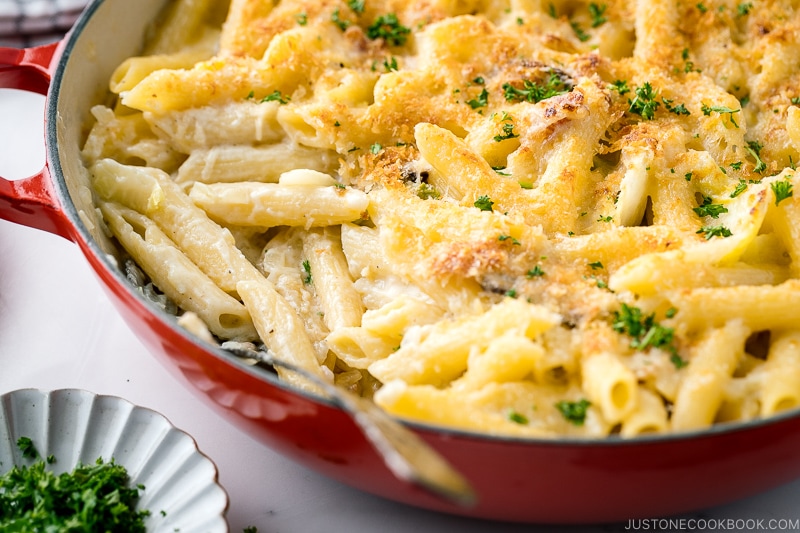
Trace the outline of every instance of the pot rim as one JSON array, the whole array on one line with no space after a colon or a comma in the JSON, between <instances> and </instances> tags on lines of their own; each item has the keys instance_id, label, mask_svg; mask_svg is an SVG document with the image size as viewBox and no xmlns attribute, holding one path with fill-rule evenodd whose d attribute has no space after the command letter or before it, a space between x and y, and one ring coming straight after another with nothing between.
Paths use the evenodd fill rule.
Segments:
<instances>
[{"instance_id":1,"label":"pot rim","mask_svg":"<svg viewBox=\"0 0 800 533\"><path fill-rule=\"evenodd\" d=\"M200 350L211 355L220 361L284 391L310 401L342 411L338 404L332 400L291 386L281 380L276 374L259 367L246 364L239 357L220 348L204 343L179 325L164 312L158 309L138 291L125 280L119 269L100 248L79 217L64 178L57 138L57 122L60 88L65 81L64 73L74 47L81 37L88 23L105 0L91 0L72 28L59 45L52 66L52 79L45 106L45 136L47 164L51 171L51 181L65 216L71 223L73 236L80 239L85 246L115 279L119 286L162 324ZM398 418L401 423L416 430L448 439L470 440L493 444L509 444L545 447L603 447L622 447L670 443L688 443L700 439L720 437L732 433L755 431L768 426L787 424L792 421L800 420L800 407L765 418L716 424L708 428L672 433L642 435L631 438L624 438L614 435L603 437L581 437L573 436L551 437L535 437L496 435L442 426Z\"/></svg>"}]
</instances>

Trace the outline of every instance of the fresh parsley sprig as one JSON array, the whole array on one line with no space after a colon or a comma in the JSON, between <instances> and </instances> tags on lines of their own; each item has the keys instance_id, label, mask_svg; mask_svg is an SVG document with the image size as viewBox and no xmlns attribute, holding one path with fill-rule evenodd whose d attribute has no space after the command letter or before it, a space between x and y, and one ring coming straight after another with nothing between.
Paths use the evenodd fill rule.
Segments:
<instances>
[{"instance_id":1,"label":"fresh parsley sprig","mask_svg":"<svg viewBox=\"0 0 800 533\"><path fill-rule=\"evenodd\" d=\"M699 217L710 217L715 219L719 217L720 214L728 212L728 209L724 206L720 204L714 204L712 198L704 195L702 202L698 207L693 208L693 210Z\"/></svg>"},{"instance_id":2,"label":"fresh parsley sprig","mask_svg":"<svg viewBox=\"0 0 800 533\"><path fill-rule=\"evenodd\" d=\"M396 14L392 13L379 16L367 29L366 35L370 39L375 40L381 38L390 45L401 46L405 44L411 31L411 29L402 25L399 21Z\"/></svg>"},{"instance_id":3,"label":"fresh parsley sprig","mask_svg":"<svg viewBox=\"0 0 800 533\"><path fill-rule=\"evenodd\" d=\"M506 100L510 102L519 101L526 101L532 103L536 103L541 101L570 91L573 88L568 84L555 72L551 71L547 79L540 82L534 81L527 79L522 80L522 88L518 87L511 83L502 84L503 94Z\"/></svg>"},{"instance_id":4,"label":"fresh parsley sprig","mask_svg":"<svg viewBox=\"0 0 800 533\"><path fill-rule=\"evenodd\" d=\"M644 83L634 89L634 99L628 99L629 107L629 112L639 115L646 120L653 120L656 111L662 103L657 100L658 92L648 81Z\"/></svg>"},{"instance_id":5,"label":"fresh parsley sprig","mask_svg":"<svg viewBox=\"0 0 800 533\"><path fill-rule=\"evenodd\" d=\"M724 238L732 236L732 231L723 225L717 225L715 226L705 226L700 228L696 233L699 234L704 234L706 240L709 240L714 237L720 237Z\"/></svg>"},{"instance_id":6,"label":"fresh parsley sprig","mask_svg":"<svg viewBox=\"0 0 800 533\"><path fill-rule=\"evenodd\" d=\"M779 180L781 181L776 181L771 184L771 189L775 196L775 205L777 206L781 202L793 196L793 183L787 180Z\"/></svg>"},{"instance_id":7,"label":"fresh parsley sprig","mask_svg":"<svg viewBox=\"0 0 800 533\"><path fill-rule=\"evenodd\" d=\"M564 400L560 401L555 404L556 409L560 412L565 419L574 425L581 426L584 424L588 409L591 405L591 402L586 399L582 399L578 401L570 401Z\"/></svg>"},{"instance_id":8,"label":"fresh parsley sprig","mask_svg":"<svg viewBox=\"0 0 800 533\"><path fill-rule=\"evenodd\" d=\"M655 313L645 315L640 308L622 303L619 311L615 311L613 315L612 328L616 331L627 335L631 337L630 347L640 351L644 351L650 348L657 348L665 350L671 354L671 360L675 366L679 368L687 363L678 355L674 342L674 329L660 324L655 320Z\"/></svg>"}]
</instances>

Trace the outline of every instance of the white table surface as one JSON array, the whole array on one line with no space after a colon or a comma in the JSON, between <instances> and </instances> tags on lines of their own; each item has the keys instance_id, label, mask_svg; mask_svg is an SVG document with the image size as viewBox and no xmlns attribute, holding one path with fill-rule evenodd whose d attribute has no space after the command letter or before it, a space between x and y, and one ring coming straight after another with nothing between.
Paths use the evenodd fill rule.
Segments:
<instances>
[{"instance_id":1,"label":"white table surface","mask_svg":"<svg viewBox=\"0 0 800 533\"><path fill-rule=\"evenodd\" d=\"M246 526L257 526L259 533L367 532L528 532L562 531L569 533L628 531L632 524L561 527L492 523L449 516L403 506L351 489L283 458L249 437L206 406L151 355L120 318L76 245L60 237L0 220L0 393L27 387L47 389L80 388L103 394L117 395L160 412L196 439L199 447L218 467L220 481L230 496L228 519L231 532L242 532ZM15 180L37 172L43 164L43 97L0 88L0 176ZM794 520L794 529L800 529L800 480L749 499L687 516L727 520Z\"/></svg>"}]
</instances>

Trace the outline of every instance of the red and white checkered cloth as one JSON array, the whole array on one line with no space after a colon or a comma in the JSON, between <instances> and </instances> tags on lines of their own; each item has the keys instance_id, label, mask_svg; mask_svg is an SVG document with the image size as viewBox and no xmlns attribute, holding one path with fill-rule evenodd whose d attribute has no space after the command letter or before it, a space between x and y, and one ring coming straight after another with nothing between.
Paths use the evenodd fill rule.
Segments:
<instances>
[{"instance_id":1,"label":"red and white checkered cloth","mask_svg":"<svg viewBox=\"0 0 800 533\"><path fill-rule=\"evenodd\" d=\"M30 47L57 41L65 34L74 23L87 4L88 0L0 0L0 46L21 47Z\"/></svg>"}]
</instances>

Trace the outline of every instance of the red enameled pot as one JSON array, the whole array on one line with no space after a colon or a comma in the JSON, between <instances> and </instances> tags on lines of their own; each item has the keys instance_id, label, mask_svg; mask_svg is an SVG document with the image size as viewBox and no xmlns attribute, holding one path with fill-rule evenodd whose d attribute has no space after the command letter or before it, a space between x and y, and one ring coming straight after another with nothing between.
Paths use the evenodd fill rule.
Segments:
<instances>
[{"instance_id":1,"label":"red enameled pot","mask_svg":"<svg viewBox=\"0 0 800 533\"><path fill-rule=\"evenodd\" d=\"M160 312L133 289L93 236L88 196L79 153L90 107L103 99L111 72L124 59L140 50L147 25L154 18L165 0L93 0L66 39L52 45L24 50L0 48L0 86L46 94L46 167L28 179L11 182L0 178L0 218L60 235L78 244L121 314L161 362L175 373L221 415L229 418L267 446L308 467L347 484L390 499L430 509L489 519L546 523L593 523L657 517L701 509L752 495L800 477L800 416L796 411L767 420L726 426L683 435L643 437L632 440L551 440L495 438L416 425L412 427L467 477L478 493L478 504L469 508L447 503L393 477L350 418L333 404L289 388L272 375L246 365L233 356L203 344L176 325L174 318Z\"/></svg>"}]
</instances>

